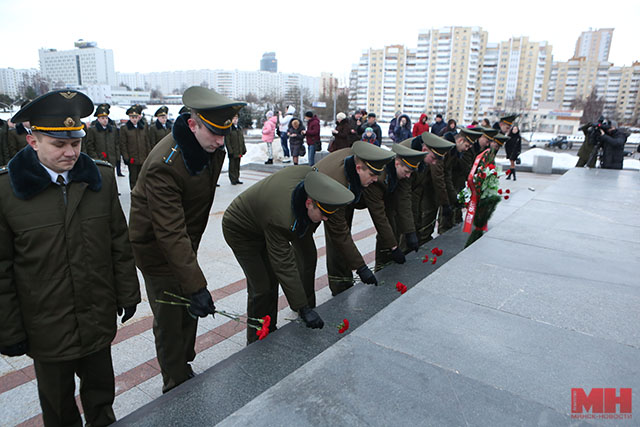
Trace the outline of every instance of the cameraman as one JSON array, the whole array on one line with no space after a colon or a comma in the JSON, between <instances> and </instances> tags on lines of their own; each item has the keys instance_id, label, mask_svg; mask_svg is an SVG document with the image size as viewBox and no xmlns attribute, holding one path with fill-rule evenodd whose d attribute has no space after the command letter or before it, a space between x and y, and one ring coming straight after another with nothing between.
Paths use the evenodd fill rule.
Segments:
<instances>
[{"instance_id":1,"label":"cameraman","mask_svg":"<svg viewBox=\"0 0 640 427\"><path fill-rule=\"evenodd\" d=\"M599 131L598 139L603 149L603 153L601 159L601 167L608 169L623 169L624 146L626 142L627 136L625 132L618 129L616 121L611 120L608 129L603 126Z\"/></svg>"},{"instance_id":2,"label":"cameraman","mask_svg":"<svg viewBox=\"0 0 640 427\"><path fill-rule=\"evenodd\" d=\"M585 139L577 154L579 159L575 167L584 167L595 168L597 157L591 153L596 149L597 143L597 137L599 134L599 124L594 124L590 123L583 126L579 129L584 133Z\"/></svg>"}]
</instances>

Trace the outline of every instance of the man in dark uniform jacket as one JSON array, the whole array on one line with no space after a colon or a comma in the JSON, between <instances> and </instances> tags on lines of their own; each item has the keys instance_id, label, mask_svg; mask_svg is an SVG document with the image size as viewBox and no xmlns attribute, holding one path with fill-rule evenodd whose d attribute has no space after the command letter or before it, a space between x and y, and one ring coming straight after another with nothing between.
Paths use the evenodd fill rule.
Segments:
<instances>
[{"instance_id":1,"label":"man in dark uniform jacket","mask_svg":"<svg viewBox=\"0 0 640 427\"><path fill-rule=\"evenodd\" d=\"M247 303L247 315L253 318L272 317L270 331L275 331L278 311L278 290L281 285L291 309L298 312L308 328L322 328L324 323L314 310L316 303L314 286L317 255L313 234L316 224L327 219L339 208L353 202L353 193L334 180L308 166L294 166L282 170L262 180L238 196L226 210L222 222L224 237L246 275L248 296ZM255 330L247 327L247 339L250 344L257 339Z\"/></svg>"},{"instance_id":2,"label":"man in dark uniform jacket","mask_svg":"<svg viewBox=\"0 0 640 427\"><path fill-rule=\"evenodd\" d=\"M138 181L131 194L130 237L137 266L142 272L154 317L153 329L158 359L163 377L163 393L194 376L190 363L194 360L197 318L214 314L215 309L211 295L207 289L207 281L197 259L199 244L207 224L225 154L223 147L224 135L228 133L232 117L246 104L234 101L204 87L191 87L185 91L182 102L192 110L177 117L170 134L158 143L143 166ZM190 308L157 303L156 299L170 299L165 291L190 299Z\"/></svg>"},{"instance_id":3,"label":"man in dark uniform jacket","mask_svg":"<svg viewBox=\"0 0 640 427\"><path fill-rule=\"evenodd\" d=\"M81 138L85 135L81 118L91 114L94 105L86 95L72 90L48 92L22 108L13 118L16 122L30 121L33 133L27 136L28 146L19 152L0 173L0 326L0 353L9 356L27 355L33 358L39 396L45 426L82 425L82 420L74 398L76 374L80 379L80 397L87 425L104 426L115 422L113 405L115 389L110 345L116 334L116 313L123 314L122 323L132 317L140 300L140 291L128 237L126 221L118 199L113 169L104 162L92 160L80 151Z\"/></svg>"},{"instance_id":4,"label":"man in dark uniform jacket","mask_svg":"<svg viewBox=\"0 0 640 427\"><path fill-rule=\"evenodd\" d=\"M156 111L154 115L156 119L154 124L149 127L151 148L153 148L158 142L168 134L171 133L172 121L168 119L168 111L169 111L167 106L162 106Z\"/></svg>"},{"instance_id":5,"label":"man in dark uniform jacket","mask_svg":"<svg viewBox=\"0 0 640 427\"><path fill-rule=\"evenodd\" d=\"M94 114L97 118L88 130L88 134L86 138L86 152L90 157L108 162L115 167L116 163L120 157L120 150L118 138L118 130L113 121L109 119L110 108L110 104L99 104Z\"/></svg>"},{"instance_id":6,"label":"man in dark uniform jacket","mask_svg":"<svg viewBox=\"0 0 640 427\"><path fill-rule=\"evenodd\" d=\"M421 151L417 151L400 144L394 144L391 149L396 155L394 161L388 163L377 181L364 189L363 197L377 232L376 241L376 271L392 261L401 264L405 263L405 254L399 246L401 236L405 237L413 250L418 250L418 240L412 218L410 185L408 179L418 168L427 154Z\"/></svg>"},{"instance_id":7,"label":"man in dark uniform jacket","mask_svg":"<svg viewBox=\"0 0 640 427\"><path fill-rule=\"evenodd\" d=\"M232 185L243 184L239 179L240 173L240 165L241 157L246 153L246 149L243 131L238 126L238 114L232 118L232 125L230 129L229 134L225 136L225 145L229 160L228 175Z\"/></svg>"},{"instance_id":8,"label":"man in dark uniform jacket","mask_svg":"<svg viewBox=\"0 0 640 427\"><path fill-rule=\"evenodd\" d=\"M363 141L355 141L351 147L335 151L316 164L317 169L339 182L353 193L355 197L353 203L337 210L328 220L324 222L325 232L327 266L330 288L334 296L353 286L352 271L356 271L364 283L377 285L377 280L374 274L366 264L354 242L351 232L351 227L355 208L362 209L366 207L361 198L363 189L367 187L378 179L386 164L390 162L394 156L392 152Z\"/></svg>"},{"instance_id":9,"label":"man in dark uniform jacket","mask_svg":"<svg viewBox=\"0 0 640 427\"><path fill-rule=\"evenodd\" d=\"M120 149L129 169L129 176L130 188L133 189L137 181L142 166L151 149L150 138L141 115L144 107L136 104L128 109L126 113L129 117L129 121L120 128Z\"/></svg>"}]
</instances>

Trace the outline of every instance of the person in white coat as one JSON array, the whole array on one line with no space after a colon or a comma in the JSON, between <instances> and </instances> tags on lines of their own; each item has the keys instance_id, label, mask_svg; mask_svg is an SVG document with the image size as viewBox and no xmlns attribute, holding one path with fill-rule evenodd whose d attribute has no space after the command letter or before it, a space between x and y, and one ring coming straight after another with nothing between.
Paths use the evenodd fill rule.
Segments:
<instances>
[{"instance_id":1,"label":"person in white coat","mask_svg":"<svg viewBox=\"0 0 640 427\"><path fill-rule=\"evenodd\" d=\"M288 143L288 138L287 134L290 123L296 110L293 106L289 105L286 112L284 116L279 111L279 134L284 155L283 163L287 163L291 161L290 157L290 153Z\"/></svg>"}]
</instances>

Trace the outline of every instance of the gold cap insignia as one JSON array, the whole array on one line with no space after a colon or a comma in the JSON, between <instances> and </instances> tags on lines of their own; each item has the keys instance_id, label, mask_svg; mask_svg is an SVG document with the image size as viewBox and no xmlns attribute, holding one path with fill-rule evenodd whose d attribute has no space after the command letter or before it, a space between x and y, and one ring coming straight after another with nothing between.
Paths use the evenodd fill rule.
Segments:
<instances>
[{"instance_id":1,"label":"gold cap insignia","mask_svg":"<svg viewBox=\"0 0 640 427\"><path fill-rule=\"evenodd\" d=\"M67 127L73 127L75 126L75 122L71 117L67 117L64 121L64 125ZM75 96L75 93L74 94Z\"/></svg>"},{"instance_id":2,"label":"gold cap insignia","mask_svg":"<svg viewBox=\"0 0 640 427\"><path fill-rule=\"evenodd\" d=\"M77 92L74 92L69 91L65 92L60 92L60 95L67 99L71 99L77 95Z\"/></svg>"}]
</instances>

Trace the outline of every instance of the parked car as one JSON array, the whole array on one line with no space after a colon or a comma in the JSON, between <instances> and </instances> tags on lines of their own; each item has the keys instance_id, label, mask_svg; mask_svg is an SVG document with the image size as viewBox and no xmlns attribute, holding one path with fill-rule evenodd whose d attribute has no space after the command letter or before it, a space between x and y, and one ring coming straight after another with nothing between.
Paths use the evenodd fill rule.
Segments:
<instances>
[{"instance_id":1,"label":"parked car","mask_svg":"<svg viewBox=\"0 0 640 427\"><path fill-rule=\"evenodd\" d=\"M562 135L559 135L552 139L547 145L547 147L552 148L559 148L563 150L570 149L574 146L572 141L568 141L566 136Z\"/></svg>"}]
</instances>

